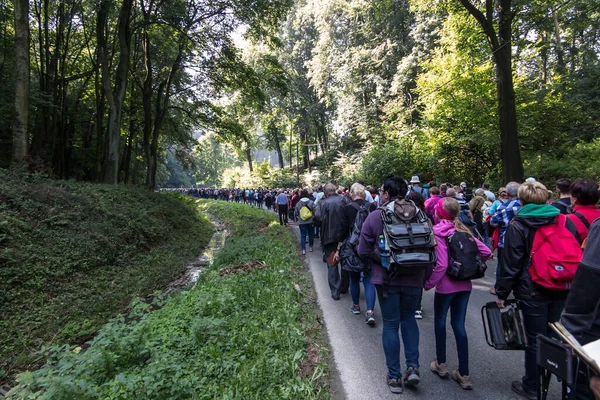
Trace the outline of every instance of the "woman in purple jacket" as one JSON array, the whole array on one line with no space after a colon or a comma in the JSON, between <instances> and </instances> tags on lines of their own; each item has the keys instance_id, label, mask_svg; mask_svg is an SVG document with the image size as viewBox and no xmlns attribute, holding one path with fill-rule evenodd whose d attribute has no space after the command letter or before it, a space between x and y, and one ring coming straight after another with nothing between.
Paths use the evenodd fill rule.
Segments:
<instances>
[{"instance_id":1,"label":"woman in purple jacket","mask_svg":"<svg viewBox=\"0 0 600 400\"><path fill-rule=\"evenodd\" d=\"M435 213L440 222L433 229L438 244L436 251L438 259L432 274L425 284L425 289L428 290L435 287L434 308L434 319L437 359L432 362L430 367L432 371L443 378L452 377L464 389L473 389L468 366L468 340L465 325L465 320L468 303L472 288L471 280L461 281L451 279L446 272L448 265L448 243L447 238L457 231L472 234L470 230L457 219L460 209L459 203L453 198L447 197L436 205ZM449 309L451 314L451 324L455 337L459 363L458 369L450 373L446 362L446 321ZM482 242L475 239L478 248L485 261L491 254L490 249Z\"/></svg>"}]
</instances>

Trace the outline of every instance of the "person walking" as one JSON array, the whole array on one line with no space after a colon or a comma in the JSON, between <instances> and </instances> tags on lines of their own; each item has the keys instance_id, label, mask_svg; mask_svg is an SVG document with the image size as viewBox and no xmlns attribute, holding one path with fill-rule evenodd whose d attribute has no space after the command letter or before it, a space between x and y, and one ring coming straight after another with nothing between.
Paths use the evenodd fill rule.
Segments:
<instances>
[{"instance_id":1,"label":"person walking","mask_svg":"<svg viewBox=\"0 0 600 400\"><path fill-rule=\"evenodd\" d=\"M554 290L540 285L534 282L532 276L532 270L535 266L531 261L530 255L535 236L542 227L557 223L560 211L551 205L546 204L548 197L548 189L538 181L526 182L519 187L518 194L522 206L506 230L500 270L496 284L497 304L500 309L505 307L504 303L512 292L519 302L523 315L525 329L529 345L525 352L525 373L521 380L512 382L512 391L527 399L537 399L537 344L536 339L538 335L543 335L553 337L557 336L547 324L558 321L565 306L569 290ZM511 196L510 183L506 188ZM562 236L556 236L557 241ZM568 224L564 226L570 230ZM564 248L568 248L565 242ZM566 217L562 216L567 222Z\"/></svg>"},{"instance_id":2,"label":"person walking","mask_svg":"<svg viewBox=\"0 0 600 400\"><path fill-rule=\"evenodd\" d=\"M418 269L409 275L403 275L397 274L393 279L389 279L388 270L381 265L381 259L379 255L378 239L383 233L384 227L381 212L375 211L369 214L362 226L357 252L361 257L370 259L372 275L371 282L375 285L382 315L383 326L382 333L382 343L388 371L386 381L391 393L402 393L403 385L412 386L418 385L420 381L419 366L419 328L415 318L415 313L418 305L420 293L423 286L425 275L425 269ZM407 182L403 177L395 176L386 179L380 190L381 201L384 206L391 201L403 199L408 190ZM399 328L401 332L406 362L406 368L403 376L400 363L400 343ZM387 282L389 286L384 287Z\"/></svg>"},{"instance_id":3,"label":"person walking","mask_svg":"<svg viewBox=\"0 0 600 400\"><path fill-rule=\"evenodd\" d=\"M306 255L306 239L308 236L309 252L313 251L314 238L313 215L314 217L315 204L309 197L308 189L301 189L300 198L295 207L295 216L298 222L301 238L301 246L302 254ZM306 207L310 213L301 210Z\"/></svg>"},{"instance_id":4,"label":"person walking","mask_svg":"<svg viewBox=\"0 0 600 400\"><path fill-rule=\"evenodd\" d=\"M276 198L276 204L279 217L280 225L286 225L287 227L288 221L288 196L280 189Z\"/></svg>"},{"instance_id":5,"label":"person walking","mask_svg":"<svg viewBox=\"0 0 600 400\"><path fill-rule=\"evenodd\" d=\"M329 262L329 257L337 251L341 231L342 209L343 205L341 196L337 194L335 185L328 183L324 187L324 194L325 198L321 199L316 207L313 221L321 226L321 243L328 269L328 281L332 299L335 300L340 300L340 294L347 293L349 286L349 276L348 271L342 270L340 275L340 267L338 262L332 263Z\"/></svg>"},{"instance_id":6,"label":"person walking","mask_svg":"<svg viewBox=\"0 0 600 400\"><path fill-rule=\"evenodd\" d=\"M430 367L431 371L443 378L451 377L464 389L473 389L469 367L469 360L468 339L465 324L468 303L472 289L472 284L470 280L453 280L447 273L449 262L448 238L456 232L464 232L473 235L470 229L460 222L458 218L460 206L455 199L447 197L436 205L436 215L440 222L433 227L438 245L436 246L437 262L432 274L425 284L425 289L429 290L435 287L434 306L434 319L436 350L436 360L432 361ZM446 360L446 321L449 310L451 315L451 325L454 333L458 355L458 369L451 372L450 374ZM473 237L484 262L491 254L491 250L482 242Z\"/></svg>"},{"instance_id":7,"label":"person walking","mask_svg":"<svg viewBox=\"0 0 600 400\"><path fill-rule=\"evenodd\" d=\"M375 325L374 309L376 298L376 293L374 285L370 282L371 276L370 270L361 272L348 271L350 279L350 292L352 299L352 304L350 309L355 315L360 315L361 311L359 303L360 295L360 286L361 278L363 282L366 305L365 322L369 325ZM364 207L368 211L370 206L366 198L366 189L361 183L354 183L349 190L349 195L352 202L343 206L342 212L341 229L336 257L339 257L339 252L345 242L353 233L356 217L360 207ZM344 269L344 262L341 267Z\"/></svg>"}]
</instances>

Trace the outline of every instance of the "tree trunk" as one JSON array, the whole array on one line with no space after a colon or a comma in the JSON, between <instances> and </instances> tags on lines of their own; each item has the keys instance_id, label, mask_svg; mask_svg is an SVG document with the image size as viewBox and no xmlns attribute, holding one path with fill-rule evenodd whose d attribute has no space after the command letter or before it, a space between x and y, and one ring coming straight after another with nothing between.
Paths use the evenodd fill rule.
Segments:
<instances>
[{"instance_id":1,"label":"tree trunk","mask_svg":"<svg viewBox=\"0 0 600 400\"><path fill-rule=\"evenodd\" d=\"M501 141L502 175L503 182L516 181L523 181L523 168L518 138L517 122L514 87L512 73L512 51L511 47L513 14L511 10L511 0L500 0L496 11L493 1L486 1L486 16L468 0L460 0L462 4L477 21L482 28L492 51L497 72L496 82L497 86L498 112ZM498 17L498 33L495 32L493 17L496 13Z\"/></svg>"},{"instance_id":2,"label":"tree trunk","mask_svg":"<svg viewBox=\"0 0 600 400\"><path fill-rule=\"evenodd\" d=\"M554 26L554 33L556 45L557 65L557 73L563 74L565 71L564 53L562 45L562 41L560 33L560 27L555 7L554 6L550 6L553 18Z\"/></svg>"},{"instance_id":3,"label":"tree trunk","mask_svg":"<svg viewBox=\"0 0 600 400\"><path fill-rule=\"evenodd\" d=\"M131 35L130 30L130 19L133 0L124 0L120 11L118 27L119 53L119 59L115 79L115 91L112 90L106 52L106 39L104 34L107 23L109 9L109 0L102 0L98 14L97 34L98 38L98 60L101 65L103 89L110 106L109 118L107 129L107 151L104 158L103 173L103 183L116 184L118 180L119 164L119 146L122 111L127 85Z\"/></svg>"},{"instance_id":4,"label":"tree trunk","mask_svg":"<svg viewBox=\"0 0 600 400\"><path fill-rule=\"evenodd\" d=\"M245 152L250 172L254 172L253 171L252 154L251 149L248 143L246 143L246 147Z\"/></svg>"},{"instance_id":5,"label":"tree trunk","mask_svg":"<svg viewBox=\"0 0 600 400\"><path fill-rule=\"evenodd\" d=\"M27 154L28 150L28 129L29 107L29 75L30 69L29 46L29 0L14 0L15 38L15 51L16 55L15 66L15 118L13 126L12 160L11 165L16 165L22 163Z\"/></svg>"}]
</instances>

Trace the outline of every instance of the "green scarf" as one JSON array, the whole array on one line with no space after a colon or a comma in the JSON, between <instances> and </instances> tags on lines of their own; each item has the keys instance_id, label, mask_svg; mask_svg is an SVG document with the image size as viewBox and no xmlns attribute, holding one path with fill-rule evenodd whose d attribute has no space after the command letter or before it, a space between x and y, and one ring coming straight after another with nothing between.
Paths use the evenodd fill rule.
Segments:
<instances>
[{"instance_id":1,"label":"green scarf","mask_svg":"<svg viewBox=\"0 0 600 400\"><path fill-rule=\"evenodd\" d=\"M560 211L555 207L551 205L545 204L527 204L519 209L517 213L518 216L529 217L554 217L560 214Z\"/></svg>"}]
</instances>

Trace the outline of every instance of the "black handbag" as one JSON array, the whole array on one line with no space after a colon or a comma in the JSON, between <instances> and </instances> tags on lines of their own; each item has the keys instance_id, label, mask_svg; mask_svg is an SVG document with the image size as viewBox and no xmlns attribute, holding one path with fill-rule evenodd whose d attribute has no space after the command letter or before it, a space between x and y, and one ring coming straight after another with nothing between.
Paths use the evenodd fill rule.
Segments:
<instances>
[{"instance_id":1,"label":"black handbag","mask_svg":"<svg viewBox=\"0 0 600 400\"><path fill-rule=\"evenodd\" d=\"M495 302L490 302L481 308L481 313L483 322L486 341L488 345L498 350L525 350L528 346L528 341L526 333L522 311L517 300L505 300L505 309L500 309Z\"/></svg>"}]
</instances>

